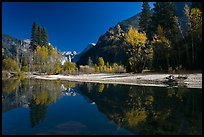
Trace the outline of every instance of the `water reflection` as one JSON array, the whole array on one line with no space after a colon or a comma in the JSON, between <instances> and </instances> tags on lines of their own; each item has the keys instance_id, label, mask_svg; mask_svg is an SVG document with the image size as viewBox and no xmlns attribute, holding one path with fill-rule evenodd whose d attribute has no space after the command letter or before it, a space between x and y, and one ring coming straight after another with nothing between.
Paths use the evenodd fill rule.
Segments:
<instances>
[{"instance_id":1,"label":"water reflection","mask_svg":"<svg viewBox=\"0 0 204 137\"><path fill-rule=\"evenodd\" d=\"M23 107L29 109L31 127L34 128L41 123L43 123L47 115L48 107L49 105L53 104L59 100L64 96L75 96L78 94L82 94L88 103L96 104L99 111L106 115L109 120L115 122L119 128L124 128L135 134L202 134L202 89L172 88L147 87L137 86L132 86L108 84L84 83L78 83L62 81L50 81L26 79L11 79L2 81L2 105L3 113L19 107Z\"/></svg>"},{"instance_id":2,"label":"water reflection","mask_svg":"<svg viewBox=\"0 0 204 137\"><path fill-rule=\"evenodd\" d=\"M175 88L164 88L152 87L130 86L121 85L103 84L93 84L92 88L88 87L87 84L82 84L78 87L80 87L81 94L89 98L90 102L95 102L102 113L106 114L109 119L112 120L118 124L118 126L126 128L135 133L144 134L202 134L202 89L198 90L199 89Z\"/></svg>"},{"instance_id":3,"label":"water reflection","mask_svg":"<svg viewBox=\"0 0 204 137\"><path fill-rule=\"evenodd\" d=\"M37 80L25 79L6 79L2 81L2 106L3 112L9 111L9 110L20 107L29 108L30 110L30 119L31 127L33 128L44 120L46 116L48 106L51 104L56 102L56 100L65 95L76 95L71 88L75 87L75 83L70 82L52 81Z\"/></svg>"}]
</instances>

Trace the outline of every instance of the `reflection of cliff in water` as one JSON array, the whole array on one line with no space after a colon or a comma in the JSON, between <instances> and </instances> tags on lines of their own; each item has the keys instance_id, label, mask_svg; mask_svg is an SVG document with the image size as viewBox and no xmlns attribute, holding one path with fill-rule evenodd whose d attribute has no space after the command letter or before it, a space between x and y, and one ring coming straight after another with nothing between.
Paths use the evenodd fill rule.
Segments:
<instances>
[{"instance_id":1,"label":"reflection of cliff in water","mask_svg":"<svg viewBox=\"0 0 204 137\"><path fill-rule=\"evenodd\" d=\"M43 121L46 115L48 106L49 105L56 102L57 99L59 99L64 96L75 96L76 94L74 89L75 85L75 84L70 82L52 81L39 80L25 79L10 79L6 80L2 80L2 108L3 112L9 111L16 108L21 107L29 108L30 112L31 126L34 127L38 124Z\"/></svg>"},{"instance_id":2,"label":"reflection of cliff in water","mask_svg":"<svg viewBox=\"0 0 204 137\"><path fill-rule=\"evenodd\" d=\"M202 134L202 89L173 88L148 87L136 86L115 85L109 84L92 84L92 86L85 84L81 84L79 87L81 93L88 98L90 102L95 102L99 110L116 123L121 127L128 129L134 133L139 134Z\"/></svg>"}]
</instances>

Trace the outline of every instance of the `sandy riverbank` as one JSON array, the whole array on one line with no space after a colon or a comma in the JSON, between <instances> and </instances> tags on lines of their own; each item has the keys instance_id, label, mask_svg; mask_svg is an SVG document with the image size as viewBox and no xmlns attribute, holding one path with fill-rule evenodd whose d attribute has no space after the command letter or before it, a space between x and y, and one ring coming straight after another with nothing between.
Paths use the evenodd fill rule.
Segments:
<instances>
[{"instance_id":1,"label":"sandy riverbank","mask_svg":"<svg viewBox=\"0 0 204 137\"><path fill-rule=\"evenodd\" d=\"M163 83L166 79L164 79L170 75L171 74L81 74L79 75L30 75L27 77L35 78L35 79L54 80L64 80L82 82L87 82L106 83L124 84L131 85L135 85L154 86L164 86L162 87L169 86ZM185 74L187 77L182 84L178 84L178 86L183 86L183 84L187 87L190 88L202 88L202 74L200 73L196 73L198 74ZM176 77L178 77L178 74L172 74Z\"/></svg>"}]
</instances>

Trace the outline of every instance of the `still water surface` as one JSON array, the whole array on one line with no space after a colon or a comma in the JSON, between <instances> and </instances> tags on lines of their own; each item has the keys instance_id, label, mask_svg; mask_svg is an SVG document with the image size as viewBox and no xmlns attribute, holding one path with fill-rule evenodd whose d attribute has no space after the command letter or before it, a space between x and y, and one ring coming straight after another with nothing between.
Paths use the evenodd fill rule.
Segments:
<instances>
[{"instance_id":1,"label":"still water surface","mask_svg":"<svg viewBox=\"0 0 204 137\"><path fill-rule=\"evenodd\" d=\"M11 79L7 80L2 80L2 129L3 135L8 134L90 134L120 134L124 135L135 134L202 134L202 89L174 88L154 87L134 86L107 84L85 83L79 83L63 81L57 81L22 79Z\"/></svg>"}]
</instances>

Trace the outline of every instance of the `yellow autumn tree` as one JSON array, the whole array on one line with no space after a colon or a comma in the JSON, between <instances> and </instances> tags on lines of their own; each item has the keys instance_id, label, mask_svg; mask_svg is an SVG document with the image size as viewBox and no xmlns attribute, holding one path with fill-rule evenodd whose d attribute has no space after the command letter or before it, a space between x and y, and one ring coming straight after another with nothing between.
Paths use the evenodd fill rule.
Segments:
<instances>
[{"instance_id":1,"label":"yellow autumn tree","mask_svg":"<svg viewBox=\"0 0 204 137\"><path fill-rule=\"evenodd\" d=\"M126 39L126 43L127 41L130 45L131 44L132 47L135 47L139 45L139 46L144 47L147 41L146 33L141 33L137 31L139 30L133 29L131 26L127 34Z\"/></svg>"},{"instance_id":2,"label":"yellow autumn tree","mask_svg":"<svg viewBox=\"0 0 204 137\"><path fill-rule=\"evenodd\" d=\"M105 63L103 57L99 57L98 60L99 70L101 71L105 70L103 68Z\"/></svg>"},{"instance_id":3,"label":"yellow autumn tree","mask_svg":"<svg viewBox=\"0 0 204 137\"><path fill-rule=\"evenodd\" d=\"M38 45L35 50L34 53L34 59L37 66L39 66L40 72L45 72L46 71L46 67L49 65L47 65L48 61L47 63L48 59L48 48L44 46L40 46Z\"/></svg>"},{"instance_id":4,"label":"yellow autumn tree","mask_svg":"<svg viewBox=\"0 0 204 137\"><path fill-rule=\"evenodd\" d=\"M132 71L137 73L141 73L145 66L148 60L149 56L151 52L151 46L148 46L147 44L147 40L146 33L141 32L137 32L139 31L135 29L131 27L130 27L126 35L125 40L128 44L129 48L128 47L128 52L127 52L129 56L129 64Z\"/></svg>"},{"instance_id":5,"label":"yellow autumn tree","mask_svg":"<svg viewBox=\"0 0 204 137\"><path fill-rule=\"evenodd\" d=\"M18 66L16 61L11 58L6 58L8 59L4 59L2 62L2 69L8 71L20 71L19 66Z\"/></svg>"},{"instance_id":6,"label":"yellow autumn tree","mask_svg":"<svg viewBox=\"0 0 204 137\"><path fill-rule=\"evenodd\" d=\"M72 62L66 62L63 67L64 72L67 74L72 74L76 72L77 70L77 68L76 63Z\"/></svg>"},{"instance_id":7,"label":"yellow autumn tree","mask_svg":"<svg viewBox=\"0 0 204 137\"><path fill-rule=\"evenodd\" d=\"M51 71L53 74L57 74L61 73L62 69L62 67L61 62L57 61L55 63L54 61L53 67Z\"/></svg>"}]
</instances>

